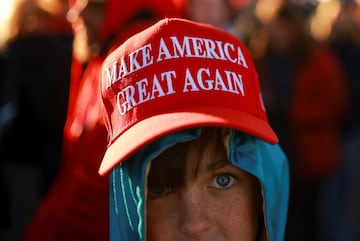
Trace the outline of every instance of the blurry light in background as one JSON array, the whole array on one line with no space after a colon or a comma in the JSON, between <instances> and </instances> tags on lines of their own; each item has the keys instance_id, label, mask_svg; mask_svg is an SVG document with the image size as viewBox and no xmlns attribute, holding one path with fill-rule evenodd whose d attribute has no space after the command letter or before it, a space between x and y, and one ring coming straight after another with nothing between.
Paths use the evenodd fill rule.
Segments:
<instances>
[{"instance_id":1,"label":"blurry light in background","mask_svg":"<svg viewBox=\"0 0 360 241\"><path fill-rule=\"evenodd\" d=\"M330 36L333 24L341 10L341 2L338 0L319 0L319 3L313 15L311 16L310 21L310 32L311 34L314 38L315 39L319 41L325 41Z\"/></svg>"},{"instance_id":2,"label":"blurry light in background","mask_svg":"<svg viewBox=\"0 0 360 241\"><path fill-rule=\"evenodd\" d=\"M284 0L259 0L256 5L255 10L255 14L261 23L265 24L266 23L270 21L271 21L283 3Z\"/></svg>"},{"instance_id":3,"label":"blurry light in background","mask_svg":"<svg viewBox=\"0 0 360 241\"><path fill-rule=\"evenodd\" d=\"M13 12L18 2L17 0L1 0L0 3L0 27L1 25L0 32L0 49L5 43L12 35L12 31L11 26L9 23L13 14Z\"/></svg>"},{"instance_id":4,"label":"blurry light in background","mask_svg":"<svg viewBox=\"0 0 360 241\"><path fill-rule=\"evenodd\" d=\"M36 0L36 4L43 10L46 12L47 12L52 15L61 15L65 13L66 12L65 5L62 1L61 3L62 0Z\"/></svg>"}]
</instances>

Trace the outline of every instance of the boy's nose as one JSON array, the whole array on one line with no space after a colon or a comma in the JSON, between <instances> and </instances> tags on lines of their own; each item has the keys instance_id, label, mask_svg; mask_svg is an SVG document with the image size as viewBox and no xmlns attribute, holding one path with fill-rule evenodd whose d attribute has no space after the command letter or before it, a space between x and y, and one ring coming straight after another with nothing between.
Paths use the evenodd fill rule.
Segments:
<instances>
[{"instance_id":1,"label":"boy's nose","mask_svg":"<svg viewBox=\"0 0 360 241\"><path fill-rule=\"evenodd\" d=\"M180 221L180 231L189 237L200 237L210 229L210 220L208 216L209 212L207 204L205 200L206 200L201 193L195 190L191 190L184 193L181 199L182 205L182 209Z\"/></svg>"}]
</instances>

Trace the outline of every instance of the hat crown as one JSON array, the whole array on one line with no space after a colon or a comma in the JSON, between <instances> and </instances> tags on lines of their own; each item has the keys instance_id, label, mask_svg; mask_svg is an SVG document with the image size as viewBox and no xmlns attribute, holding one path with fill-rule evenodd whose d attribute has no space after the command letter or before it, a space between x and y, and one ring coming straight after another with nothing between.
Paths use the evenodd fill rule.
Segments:
<instances>
[{"instance_id":1,"label":"hat crown","mask_svg":"<svg viewBox=\"0 0 360 241\"><path fill-rule=\"evenodd\" d=\"M261 98L259 83L253 62L247 48L238 37L209 25L176 18L168 18L160 21L143 31L131 37L107 57L102 67L101 80L102 97L106 113L105 120L109 135L111 144L130 129L135 129L139 126L149 124L151 119L170 118L159 126L148 126L148 128L159 129L155 134L154 138L179 129L207 125L220 125L240 129L251 134L257 134L261 135L262 129L257 130L253 125L246 124L252 118L267 123L266 113ZM189 120L179 120L185 116L189 115Z\"/></svg>"}]
</instances>

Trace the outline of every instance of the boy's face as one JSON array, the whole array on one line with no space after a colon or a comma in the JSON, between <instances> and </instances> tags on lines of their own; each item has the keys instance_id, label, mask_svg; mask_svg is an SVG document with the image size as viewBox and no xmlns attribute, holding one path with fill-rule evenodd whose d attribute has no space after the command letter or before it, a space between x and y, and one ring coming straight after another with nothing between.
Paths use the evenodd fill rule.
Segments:
<instances>
[{"instance_id":1,"label":"boy's face","mask_svg":"<svg viewBox=\"0 0 360 241\"><path fill-rule=\"evenodd\" d=\"M232 165L227 158L224 140L226 133L219 128L203 129L201 137L196 140L179 144L169 149L152 161L148 180L147 207L146 213L147 217L147 241L187 241L194 240L207 241L211 240L222 241L255 241L259 233L263 223L261 194L258 180L250 174Z\"/></svg>"}]
</instances>

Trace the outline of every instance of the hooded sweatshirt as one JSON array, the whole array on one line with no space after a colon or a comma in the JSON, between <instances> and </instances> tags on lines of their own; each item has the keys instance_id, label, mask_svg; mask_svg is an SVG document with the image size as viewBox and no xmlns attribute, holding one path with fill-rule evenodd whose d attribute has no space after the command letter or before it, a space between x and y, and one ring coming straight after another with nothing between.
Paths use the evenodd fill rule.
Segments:
<instances>
[{"instance_id":1,"label":"hooded sweatshirt","mask_svg":"<svg viewBox=\"0 0 360 241\"><path fill-rule=\"evenodd\" d=\"M146 183L149 166L152 160L162 152L177 143L192 140L199 138L201 132L201 128L196 128L173 133L159 139L146 146L141 149L128 159L114 168L111 173L110 178L110 241L122 240L141 241L146 240L146 220L145 216L146 198ZM263 203L264 222L268 241L283 241L285 232L289 191L289 176L287 159L281 148L278 144L270 144L262 140L235 130L232 130L229 140L226 144L228 148L228 158L233 165L250 173L256 177L260 183L264 202Z\"/></svg>"}]
</instances>

